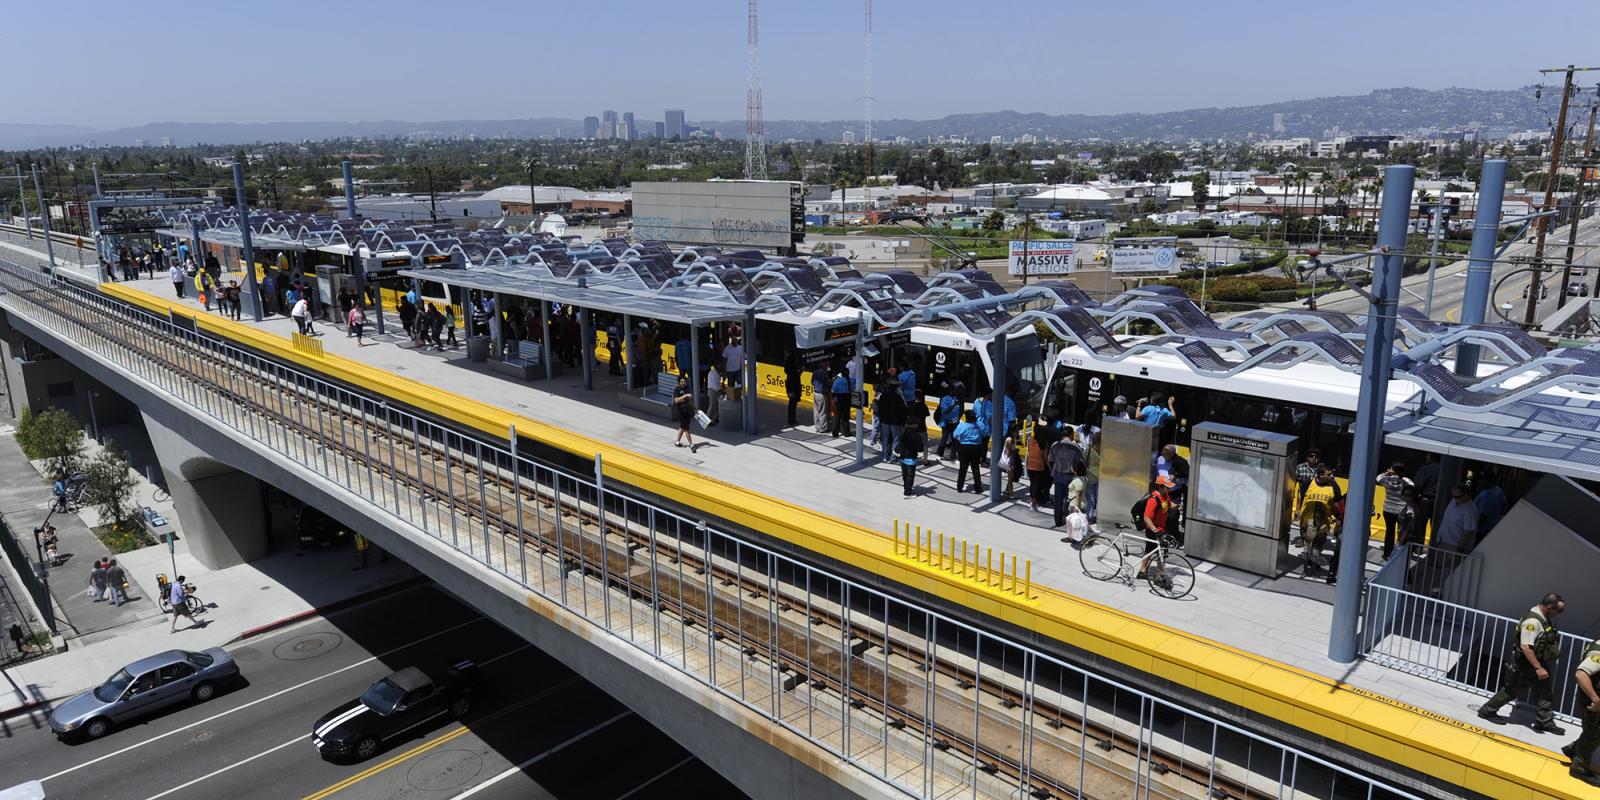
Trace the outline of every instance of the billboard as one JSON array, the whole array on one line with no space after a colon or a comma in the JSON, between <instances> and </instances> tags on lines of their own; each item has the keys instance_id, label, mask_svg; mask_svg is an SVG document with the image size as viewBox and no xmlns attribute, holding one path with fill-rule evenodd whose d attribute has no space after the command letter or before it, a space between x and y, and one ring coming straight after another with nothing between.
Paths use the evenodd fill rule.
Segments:
<instances>
[{"instance_id":1,"label":"billboard","mask_svg":"<svg viewBox=\"0 0 1600 800\"><path fill-rule=\"evenodd\" d=\"M1041 241L1010 241L1008 265L1008 273L1013 276L1026 274L1032 276L1063 275L1075 272L1077 263L1076 242L1072 240L1045 240ZM1024 254L1026 254L1026 270L1024 273Z\"/></svg>"},{"instance_id":2,"label":"billboard","mask_svg":"<svg viewBox=\"0 0 1600 800\"><path fill-rule=\"evenodd\" d=\"M732 248L761 248L785 250L803 240L805 228L803 196L799 182L775 181L709 181L705 182L642 182L632 184L634 236L640 240L653 240L686 245L714 245Z\"/></svg>"},{"instance_id":3,"label":"billboard","mask_svg":"<svg viewBox=\"0 0 1600 800\"><path fill-rule=\"evenodd\" d=\"M1113 244L1111 273L1116 274L1163 274L1175 272L1177 264L1177 237L1144 237L1140 238L1114 239Z\"/></svg>"}]
</instances>

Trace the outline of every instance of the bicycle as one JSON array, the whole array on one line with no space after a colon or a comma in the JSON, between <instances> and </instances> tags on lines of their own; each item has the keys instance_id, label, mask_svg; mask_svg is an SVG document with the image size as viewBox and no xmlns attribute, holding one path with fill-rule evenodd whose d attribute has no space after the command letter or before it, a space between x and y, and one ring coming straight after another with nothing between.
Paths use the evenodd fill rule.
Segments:
<instances>
[{"instance_id":1,"label":"bicycle","mask_svg":"<svg viewBox=\"0 0 1600 800\"><path fill-rule=\"evenodd\" d=\"M158 587L158 607L163 614L169 614L172 610L170 598L171 594L171 584L165 574L158 574L156 579ZM205 605L194 593L194 584L185 582L185 606L192 616L201 613L205 610Z\"/></svg>"},{"instance_id":2,"label":"bicycle","mask_svg":"<svg viewBox=\"0 0 1600 800\"><path fill-rule=\"evenodd\" d=\"M1173 599L1181 598L1191 593L1195 580L1195 572L1190 560L1175 551L1177 544L1174 538L1164 533L1155 540L1139 535L1119 532L1112 534L1098 532L1087 537L1080 546L1080 563L1085 574L1094 579L1104 581L1119 580L1131 589L1138 576L1127 564L1128 557L1143 561L1147 554L1132 552L1133 542L1156 545L1150 552L1143 577L1155 593Z\"/></svg>"}]
</instances>

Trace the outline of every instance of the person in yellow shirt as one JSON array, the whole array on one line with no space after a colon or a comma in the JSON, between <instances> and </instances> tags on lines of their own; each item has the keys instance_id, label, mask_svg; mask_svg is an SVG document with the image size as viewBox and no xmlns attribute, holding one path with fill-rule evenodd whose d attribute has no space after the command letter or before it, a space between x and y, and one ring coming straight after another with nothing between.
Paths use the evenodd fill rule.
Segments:
<instances>
[{"instance_id":1,"label":"person in yellow shirt","mask_svg":"<svg viewBox=\"0 0 1600 800\"><path fill-rule=\"evenodd\" d=\"M1321 554L1333 529L1338 523L1340 515L1339 510L1342 493L1334 478L1331 470L1324 467L1318 471L1315 479L1306 487L1300 509L1300 542L1304 547L1305 575L1311 577L1322 572Z\"/></svg>"}]
</instances>

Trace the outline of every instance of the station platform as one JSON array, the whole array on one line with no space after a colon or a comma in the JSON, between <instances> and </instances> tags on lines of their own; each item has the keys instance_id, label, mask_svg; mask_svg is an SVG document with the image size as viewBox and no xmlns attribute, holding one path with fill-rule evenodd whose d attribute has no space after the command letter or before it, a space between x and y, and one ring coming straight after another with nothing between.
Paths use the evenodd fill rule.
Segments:
<instances>
[{"instance_id":1,"label":"station platform","mask_svg":"<svg viewBox=\"0 0 1600 800\"><path fill-rule=\"evenodd\" d=\"M319 324L318 353L291 345L292 321L280 315L258 324L232 322L188 299L176 299L170 282L160 279L103 285L105 293L153 310L181 309L208 331L499 437L514 423L518 433L582 455L600 453L611 476L1056 640L1122 663L1490 797L1600 797L1600 792L1569 778L1556 750L1572 738L1538 734L1519 723L1488 730L1473 723L1481 697L1369 663L1338 664L1325 657L1331 615L1332 587L1292 578L1268 581L1218 568L1199 574L1192 596L1177 601L1082 575L1077 555L1025 502L990 505L985 496L954 493L952 466L919 470L919 494L902 498L897 467L882 463L855 468L852 443L783 425L782 408L764 403L759 437L718 429L695 437L705 443L692 451L673 447L674 426L663 417L650 418L615 408L620 381L597 368L593 393L582 389L580 372L571 369L551 382L522 382L470 362L463 350L415 351L395 330L360 347L340 327ZM912 522L1032 560L1032 591L1025 596L994 591L901 557L888 533L895 519Z\"/></svg>"}]
</instances>

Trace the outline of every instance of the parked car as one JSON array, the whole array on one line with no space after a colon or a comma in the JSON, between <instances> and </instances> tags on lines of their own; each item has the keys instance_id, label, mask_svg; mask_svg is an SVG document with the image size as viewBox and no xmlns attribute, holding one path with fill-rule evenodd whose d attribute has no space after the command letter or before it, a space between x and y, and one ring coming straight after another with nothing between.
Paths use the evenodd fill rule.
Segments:
<instances>
[{"instance_id":1,"label":"parked car","mask_svg":"<svg viewBox=\"0 0 1600 800\"><path fill-rule=\"evenodd\" d=\"M80 736L86 739L97 739L107 734L116 726L165 708L184 703L209 701L223 686L240 679L240 671L232 656L220 647L200 652L172 650L134 661L118 671L99 686L60 703L49 713L48 722L52 731L61 738Z\"/></svg>"},{"instance_id":2,"label":"parked car","mask_svg":"<svg viewBox=\"0 0 1600 800\"><path fill-rule=\"evenodd\" d=\"M1568 281L1567 294L1569 296L1587 297L1589 293L1589 287L1582 278L1575 278Z\"/></svg>"},{"instance_id":3,"label":"parked car","mask_svg":"<svg viewBox=\"0 0 1600 800\"><path fill-rule=\"evenodd\" d=\"M470 660L462 660L446 668L430 670L412 667L400 670L374 683L360 697L340 705L317 720L313 727L312 741L322 758L332 761L364 760L376 754L384 744L404 734L420 733L425 725L464 717L471 708L471 695L481 679L481 669Z\"/></svg>"},{"instance_id":4,"label":"parked car","mask_svg":"<svg viewBox=\"0 0 1600 800\"><path fill-rule=\"evenodd\" d=\"M1539 299L1543 300L1547 298L1549 293L1548 286L1541 282L1537 284L1539 287ZM1525 286L1522 292L1522 297L1527 299L1534 284L1530 283L1529 285Z\"/></svg>"},{"instance_id":5,"label":"parked car","mask_svg":"<svg viewBox=\"0 0 1600 800\"><path fill-rule=\"evenodd\" d=\"M350 533L342 524L313 507L302 505L296 515L296 528L299 544L302 549L312 547L326 547L344 544L350 540Z\"/></svg>"}]
</instances>

